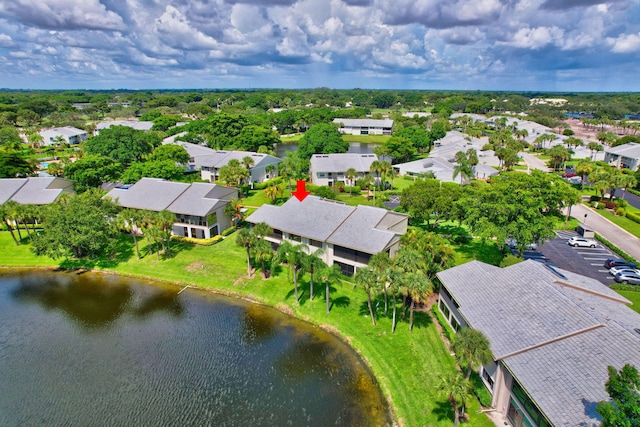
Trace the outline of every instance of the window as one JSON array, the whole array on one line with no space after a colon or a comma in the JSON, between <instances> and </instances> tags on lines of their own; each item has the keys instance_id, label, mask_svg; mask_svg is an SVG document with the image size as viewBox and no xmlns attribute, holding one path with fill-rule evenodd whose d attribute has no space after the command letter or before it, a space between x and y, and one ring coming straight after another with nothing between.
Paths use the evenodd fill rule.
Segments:
<instances>
[{"instance_id":1,"label":"window","mask_svg":"<svg viewBox=\"0 0 640 427\"><path fill-rule=\"evenodd\" d=\"M489 386L489 388L492 392L493 390L494 381L488 373L483 367L482 370L482 377Z\"/></svg>"},{"instance_id":2,"label":"window","mask_svg":"<svg viewBox=\"0 0 640 427\"><path fill-rule=\"evenodd\" d=\"M539 410L533 401L519 383L516 378L513 378L512 389L512 398L510 404L508 415L511 417L512 411L514 415L514 420L518 420L518 415L523 415L517 413L521 410L533 421L533 425L542 427L548 427L552 426L549 422ZM523 418L521 425L526 426L532 425L532 424L528 422L527 417Z\"/></svg>"},{"instance_id":3,"label":"window","mask_svg":"<svg viewBox=\"0 0 640 427\"><path fill-rule=\"evenodd\" d=\"M340 270L341 274L345 275L350 277L354 275L355 270L354 266L353 266L343 263L335 261L334 264L336 264L340 266Z\"/></svg>"},{"instance_id":4,"label":"window","mask_svg":"<svg viewBox=\"0 0 640 427\"><path fill-rule=\"evenodd\" d=\"M309 239L309 245L314 247L321 248L322 248L323 243L320 241L315 240L311 239Z\"/></svg>"},{"instance_id":5,"label":"window","mask_svg":"<svg viewBox=\"0 0 640 427\"><path fill-rule=\"evenodd\" d=\"M277 229L273 229L273 231L269 236L275 239L282 240L283 238L283 233L282 231Z\"/></svg>"},{"instance_id":6,"label":"window","mask_svg":"<svg viewBox=\"0 0 640 427\"><path fill-rule=\"evenodd\" d=\"M301 236L289 233L289 240L292 240L297 242L301 242Z\"/></svg>"},{"instance_id":7,"label":"window","mask_svg":"<svg viewBox=\"0 0 640 427\"><path fill-rule=\"evenodd\" d=\"M353 261L364 264L368 264L371 257L371 254L336 245L334 245L334 256L336 256L348 260Z\"/></svg>"},{"instance_id":8,"label":"window","mask_svg":"<svg viewBox=\"0 0 640 427\"><path fill-rule=\"evenodd\" d=\"M455 317L452 316L451 318L451 322L450 322L453 329L457 332L459 328L459 324L455 318Z\"/></svg>"},{"instance_id":9,"label":"window","mask_svg":"<svg viewBox=\"0 0 640 427\"><path fill-rule=\"evenodd\" d=\"M450 315L450 310L442 300L440 300L439 306L441 311L444 315L447 320L449 319Z\"/></svg>"}]
</instances>

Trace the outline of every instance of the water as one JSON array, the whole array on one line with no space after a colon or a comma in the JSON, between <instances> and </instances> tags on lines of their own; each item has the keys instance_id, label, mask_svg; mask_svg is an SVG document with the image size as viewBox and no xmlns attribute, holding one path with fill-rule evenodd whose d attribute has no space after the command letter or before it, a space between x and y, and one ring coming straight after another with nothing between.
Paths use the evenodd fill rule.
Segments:
<instances>
[{"instance_id":1,"label":"water","mask_svg":"<svg viewBox=\"0 0 640 427\"><path fill-rule=\"evenodd\" d=\"M70 273L12 272L0 277L0 426L30 425L107 426L133 425L298 426L346 426L389 425L388 409L371 374L351 349L331 335L268 308L191 289L177 296L178 287L146 283L117 277Z\"/></svg>"},{"instance_id":2,"label":"water","mask_svg":"<svg viewBox=\"0 0 640 427\"><path fill-rule=\"evenodd\" d=\"M350 142L348 151L349 153L366 154L373 154L373 149L377 147L380 144L371 144L355 142ZM286 152L295 151L298 149L298 144L288 143L277 143L275 149L276 157L284 158Z\"/></svg>"}]
</instances>

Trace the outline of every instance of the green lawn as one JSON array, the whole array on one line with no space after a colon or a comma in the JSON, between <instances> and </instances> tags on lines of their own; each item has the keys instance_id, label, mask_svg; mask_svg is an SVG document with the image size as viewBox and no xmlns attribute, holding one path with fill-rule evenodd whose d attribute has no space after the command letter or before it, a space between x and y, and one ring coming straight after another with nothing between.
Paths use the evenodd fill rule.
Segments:
<instances>
[{"instance_id":1,"label":"green lawn","mask_svg":"<svg viewBox=\"0 0 640 427\"><path fill-rule=\"evenodd\" d=\"M347 142L367 143L376 144L380 144L384 143L391 138L390 136L378 135L348 135L346 134L342 136L343 140Z\"/></svg>"},{"instance_id":2,"label":"green lawn","mask_svg":"<svg viewBox=\"0 0 640 427\"><path fill-rule=\"evenodd\" d=\"M0 264L12 266L49 266L78 267L84 266L116 272L121 274L167 281L181 285L189 284L236 296L247 298L273 306L340 335L358 351L371 367L385 395L392 405L397 421L403 426L451 426L452 413L446 400L435 391L440 375L456 369L455 361L441 339L431 317L425 313L417 313L413 335L409 333L407 321L400 323L395 334L390 334L390 318L379 311L378 326L372 326L367 315L365 294L348 282L333 284L331 294L332 310L330 315L325 315L323 287L316 284L314 301L309 301L308 276L301 280L301 304L296 304L293 299L293 286L288 282L286 271L279 269L272 278L265 280L257 275L250 279L246 279L246 264L244 250L234 244L234 235L220 243L209 247L172 243L173 256L165 260L157 260L155 254L148 254L144 241L140 245L145 256L140 260L136 259L131 239L123 235L119 242L121 255L114 259L105 259L82 263L72 262L55 263L51 260L38 258L31 254L27 245L16 247L6 231L0 235L0 250L3 255ZM489 427L493 425L485 415L475 413L480 405L474 400L468 406L469 426Z\"/></svg>"},{"instance_id":3,"label":"green lawn","mask_svg":"<svg viewBox=\"0 0 640 427\"><path fill-rule=\"evenodd\" d=\"M629 307L640 314L640 292L620 290L616 290L619 294L628 299L632 302L632 303L633 304Z\"/></svg>"}]
</instances>

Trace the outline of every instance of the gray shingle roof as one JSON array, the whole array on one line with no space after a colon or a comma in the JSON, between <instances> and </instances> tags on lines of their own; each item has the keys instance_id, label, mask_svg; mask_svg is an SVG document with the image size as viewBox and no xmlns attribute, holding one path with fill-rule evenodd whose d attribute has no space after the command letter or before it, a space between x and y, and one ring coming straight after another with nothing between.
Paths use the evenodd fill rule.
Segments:
<instances>
[{"instance_id":1,"label":"gray shingle roof","mask_svg":"<svg viewBox=\"0 0 640 427\"><path fill-rule=\"evenodd\" d=\"M390 119L384 119L380 120L374 119L353 119L339 118L335 118L332 123L342 123L346 127L368 127L391 128L393 127L394 121Z\"/></svg>"},{"instance_id":2,"label":"gray shingle roof","mask_svg":"<svg viewBox=\"0 0 640 427\"><path fill-rule=\"evenodd\" d=\"M231 159L236 159L240 161L245 157L251 157L254 161L254 167L258 166L266 160L270 163L277 163L281 161L279 158L266 154L244 151L237 151L215 150L204 146L180 141L174 142L184 147L185 149L194 160L196 169L204 166L218 169L227 165Z\"/></svg>"},{"instance_id":3,"label":"gray shingle roof","mask_svg":"<svg viewBox=\"0 0 640 427\"><path fill-rule=\"evenodd\" d=\"M640 159L640 143L636 143L630 142L632 143L628 143L614 147L606 149L605 152L615 154L626 157Z\"/></svg>"},{"instance_id":4,"label":"gray shingle roof","mask_svg":"<svg viewBox=\"0 0 640 427\"><path fill-rule=\"evenodd\" d=\"M371 164L379 158L373 154L340 153L341 154L316 154L312 155L310 162L312 169L318 172L344 172L350 168L354 168L358 172L369 172Z\"/></svg>"},{"instance_id":5,"label":"gray shingle roof","mask_svg":"<svg viewBox=\"0 0 640 427\"><path fill-rule=\"evenodd\" d=\"M27 182L27 178L14 178L16 179L9 178L0 179L0 204L4 204L6 202Z\"/></svg>"},{"instance_id":6,"label":"gray shingle roof","mask_svg":"<svg viewBox=\"0 0 640 427\"><path fill-rule=\"evenodd\" d=\"M136 209L143 209L155 211L167 210L171 212L197 216L206 216L233 198L237 197L237 189L208 183L194 183L190 184L166 181L158 178L143 178L135 184L127 188L114 188L105 197L117 199L120 206Z\"/></svg>"},{"instance_id":7,"label":"gray shingle roof","mask_svg":"<svg viewBox=\"0 0 640 427\"><path fill-rule=\"evenodd\" d=\"M110 191L106 196L118 200L118 205L128 208L139 209L143 209L155 211L160 211L164 210L180 196L190 185L185 183L171 182L155 178L143 178L136 183L128 188L117 188Z\"/></svg>"},{"instance_id":8,"label":"gray shingle roof","mask_svg":"<svg viewBox=\"0 0 640 427\"><path fill-rule=\"evenodd\" d=\"M640 328L640 315L624 305L630 302L596 280L558 269L562 277L536 261L527 261L502 269L474 261L437 274L460 306L459 310L472 327L483 331L489 339L494 356L502 358L505 365L553 424L559 426L597 426L600 422L594 405L608 398L604 389L608 364L619 370L626 362L640 367L640 334L634 328Z\"/></svg>"},{"instance_id":9,"label":"gray shingle roof","mask_svg":"<svg viewBox=\"0 0 640 427\"><path fill-rule=\"evenodd\" d=\"M73 182L64 178L52 177L30 177L22 179L6 179L0 180L0 200L2 204L7 201L6 197L11 192L10 200L23 204L43 205L53 203L63 192L73 192Z\"/></svg>"},{"instance_id":10,"label":"gray shingle roof","mask_svg":"<svg viewBox=\"0 0 640 427\"><path fill-rule=\"evenodd\" d=\"M40 132L42 134L51 134L62 135L70 137L86 134L88 133L84 130L69 126L63 127L55 127L50 129L46 129Z\"/></svg>"},{"instance_id":11,"label":"gray shingle roof","mask_svg":"<svg viewBox=\"0 0 640 427\"><path fill-rule=\"evenodd\" d=\"M264 205L247 218L248 222L254 223L265 222L273 228L309 238L334 244L369 253L376 253L383 250L396 239L398 234L386 229L407 217L399 214L389 212L384 209L365 206L354 207L320 198L316 196L308 196L301 202L294 198L289 199L285 204L279 207ZM393 220L385 222L387 216L392 216Z\"/></svg>"},{"instance_id":12,"label":"gray shingle roof","mask_svg":"<svg viewBox=\"0 0 640 427\"><path fill-rule=\"evenodd\" d=\"M149 131L153 126L153 121L141 121L129 120L127 121L117 121L99 122L96 126L96 130L100 130L112 127L113 126L123 126L132 128L138 130Z\"/></svg>"},{"instance_id":13,"label":"gray shingle roof","mask_svg":"<svg viewBox=\"0 0 640 427\"><path fill-rule=\"evenodd\" d=\"M184 192L179 195L177 199L166 208L169 212L193 215L204 217L228 202L233 197L237 197L237 191L228 187L215 186L211 184L203 183L192 183Z\"/></svg>"}]
</instances>

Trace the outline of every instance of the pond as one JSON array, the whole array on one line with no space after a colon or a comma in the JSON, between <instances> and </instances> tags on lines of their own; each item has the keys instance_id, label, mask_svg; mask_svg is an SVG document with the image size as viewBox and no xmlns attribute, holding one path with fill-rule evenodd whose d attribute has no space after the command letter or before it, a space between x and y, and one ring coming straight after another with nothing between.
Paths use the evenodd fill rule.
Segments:
<instances>
[{"instance_id":1,"label":"pond","mask_svg":"<svg viewBox=\"0 0 640 427\"><path fill-rule=\"evenodd\" d=\"M367 154L373 154L373 150L380 144L371 143L349 142L349 146L348 153ZM292 143L279 143L275 145L275 151L276 157L284 158L286 152L295 151L298 149L298 144Z\"/></svg>"},{"instance_id":2,"label":"pond","mask_svg":"<svg viewBox=\"0 0 640 427\"><path fill-rule=\"evenodd\" d=\"M351 348L332 335L267 307L192 289L179 293L178 287L103 275L54 272L11 271L0 276L0 426L32 425L179 425L368 426L390 425L389 410L371 373Z\"/></svg>"}]
</instances>

